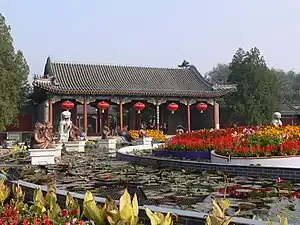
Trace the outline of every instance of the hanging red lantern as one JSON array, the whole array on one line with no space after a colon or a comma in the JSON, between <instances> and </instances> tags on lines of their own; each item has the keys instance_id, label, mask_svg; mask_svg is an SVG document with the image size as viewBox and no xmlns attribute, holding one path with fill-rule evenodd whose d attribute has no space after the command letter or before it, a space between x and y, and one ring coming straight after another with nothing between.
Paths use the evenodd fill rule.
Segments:
<instances>
[{"instance_id":1,"label":"hanging red lantern","mask_svg":"<svg viewBox=\"0 0 300 225\"><path fill-rule=\"evenodd\" d=\"M62 109L66 110L70 110L74 107L74 103L70 101L64 101L61 105Z\"/></svg>"},{"instance_id":2,"label":"hanging red lantern","mask_svg":"<svg viewBox=\"0 0 300 225\"><path fill-rule=\"evenodd\" d=\"M98 103L97 106L100 111L101 109L101 113L104 113L105 110L109 108L109 104L107 102L103 101L102 101Z\"/></svg>"},{"instance_id":3,"label":"hanging red lantern","mask_svg":"<svg viewBox=\"0 0 300 225\"><path fill-rule=\"evenodd\" d=\"M175 111L178 110L179 107L178 104L174 103L170 103L168 106L168 110L172 112L173 115Z\"/></svg>"},{"instance_id":4,"label":"hanging red lantern","mask_svg":"<svg viewBox=\"0 0 300 225\"><path fill-rule=\"evenodd\" d=\"M201 113L203 113L206 109L207 111L207 106L208 108L207 104L203 103L198 103L196 107L200 112Z\"/></svg>"},{"instance_id":5,"label":"hanging red lantern","mask_svg":"<svg viewBox=\"0 0 300 225\"><path fill-rule=\"evenodd\" d=\"M145 107L145 104L141 103L142 102L139 102L135 103L133 107L136 109L139 114Z\"/></svg>"}]
</instances>

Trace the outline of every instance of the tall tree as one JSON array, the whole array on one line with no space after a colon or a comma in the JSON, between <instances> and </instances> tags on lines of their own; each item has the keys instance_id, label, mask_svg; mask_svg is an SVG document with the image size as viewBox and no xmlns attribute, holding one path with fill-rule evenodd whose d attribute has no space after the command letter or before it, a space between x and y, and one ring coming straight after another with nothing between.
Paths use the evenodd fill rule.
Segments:
<instances>
[{"instance_id":1,"label":"tall tree","mask_svg":"<svg viewBox=\"0 0 300 225\"><path fill-rule=\"evenodd\" d=\"M8 125L12 124L15 120L19 113L20 106L23 100L24 92L26 92L26 88L28 87L28 80L29 68L24 57L22 52L19 50L15 51L13 44L13 40L10 31L10 26L6 25L4 16L0 13L0 131L4 131Z\"/></svg>"},{"instance_id":2,"label":"tall tree","mask_svg":"<svg viewBox=\"0 0 300 225\"><path fill-rule=\"evenodd\" d=\"M210 82L214 84L226 84L227 82L228 77L230 73L229 65L227 64L220 64L220 63L210 71L209 72L205 74L205 78Z\"/></svg>"},{"instance_id":3,"label":"tall tree","mask_svg":"<svg viewBox=\"0 0 300 225\"><path fill-rule=\"evenodd\" d=\"M290 71L286 72L282 70L273 68L273 69L270 70L274 73L278 80L280 88L280 95L282 100L287 100L291 101L295 96L296 78L296 74L294 71Z\"/></svg>"},{"instance_id":4,"label":"tall tree","mask_svg":"<svg viewBox=\"0 0 300 225\"><path fill-rule=\"evenodd\" d=\"M226 100L230 113L232 121L238 121L245 125L253 124L260 124L269 122L274 111L277 110L280 103L280 99L279 95L280 89L278 80L275 74L268 68L264 59L260 54L259 49L253 48L249 51L245 52L241 47L235 54L229 66L231 72L228 77L228 82L237 84L237 92L231 94Z\"/></svg>"}]
</instances>

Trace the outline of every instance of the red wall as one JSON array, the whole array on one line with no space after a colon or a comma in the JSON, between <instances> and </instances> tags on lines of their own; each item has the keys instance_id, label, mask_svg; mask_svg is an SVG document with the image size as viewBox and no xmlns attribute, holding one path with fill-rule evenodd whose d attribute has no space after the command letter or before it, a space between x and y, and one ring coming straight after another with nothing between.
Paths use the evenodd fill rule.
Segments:
<instances>
[{"instance_id":1,"label":"red wall","mask_svg":"<svg viewBox=\"0 0 300 225\"><path fill-rule=\"evenodd\" d=\"M285 118L281 118L281 120L284 126L285 125L296 125L296 118L288 117L283 117Z\"/></svg>"},{"instance_id":2,"label":"red wall","mask_svg":"<svg viewBox=\"0 0 300 225\"><path fill-rule=\"evenodd\" d=\"M33 130L32 123L32 115L20 115L18 118L19 124L15 125L11 125L7 128L7 132L16 132L31 131Z\"/></svg>"}]
</instances>

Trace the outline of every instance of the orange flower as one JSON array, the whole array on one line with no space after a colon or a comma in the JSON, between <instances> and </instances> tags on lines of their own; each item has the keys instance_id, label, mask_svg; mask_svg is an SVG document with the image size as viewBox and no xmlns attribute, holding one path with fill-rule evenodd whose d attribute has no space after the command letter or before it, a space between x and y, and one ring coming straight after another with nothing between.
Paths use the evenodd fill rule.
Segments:
<instances>
[{"instance_id":1,"label":"orange flower","mask_svg":"<svg viewBox=\"0 0 300 225\"><path fill-rule=\"evenodd\" d=\"M152 137L153 141L165 141L166 139L166 138L162 131L158 130L146 130L147 135L150 137ZM134 139L137 139L139 137L138 130L130 130L129 132L130 136Z\"/></svg>"}]
</instances>

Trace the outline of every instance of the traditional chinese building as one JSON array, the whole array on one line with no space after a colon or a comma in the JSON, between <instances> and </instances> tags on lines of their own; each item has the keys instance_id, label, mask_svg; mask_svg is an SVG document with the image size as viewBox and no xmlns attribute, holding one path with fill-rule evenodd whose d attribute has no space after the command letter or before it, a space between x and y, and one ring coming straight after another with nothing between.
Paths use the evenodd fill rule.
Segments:
<instances>
[{"instance_id":1,"label":"traditional chinese building","mask_svg":"<svg viewBox=\"0 0 300 225\"><path fill-rule=\"evenodd\" d=\"M126 124L131 129L137 129L146 111L151 114L154 119L156 129L159 129L163 123L167 124L169 134L175 133L176 126L180 124L186 127L188 131L197 130L201 128L219 128L220 124L219 119L219 107L218 100L235 89L232 87L214 86L203 78L195 66L191 65L186 68L160 68L129 66L106 65L63 63L53 62L48 57L44 71L44 75L35 78L33 83L34 87L34 91L33 98L36 103L38 112L36 120L43 121L49 121L53 123L54 127L58 125L61 111L61 103L67 100L72 101L75 106L71 111L72 115L72 121L86 132L91 133L99 133L101 125L99 123L100 119L108 121L108 115L111 108L115 111L121 131ZM105 101L111 106L109 110L105 110L103 114L95 109L100 101ZM138 102L145 105L145 109L139 114L133 105ZM207 105L207 109L201 114L197 108L197 103L203 103ZM170 102L178 105L178 109L173 113L168 110ZM93 130L89 130L92 124Z\"/></svg>"},{"instance_id":2,"label":"traditional chinese building","mask_svg":"<svg viewBox=\"0 0 300 225\"><path fill-rule=\"evenodd\" d=\"M280 109L280 111L282 116L281 120L282 120L283 125L299 125L300 123L300 112L299 107L296 106L287 101L281 104Z\"/></svg>"}]
</instances>

